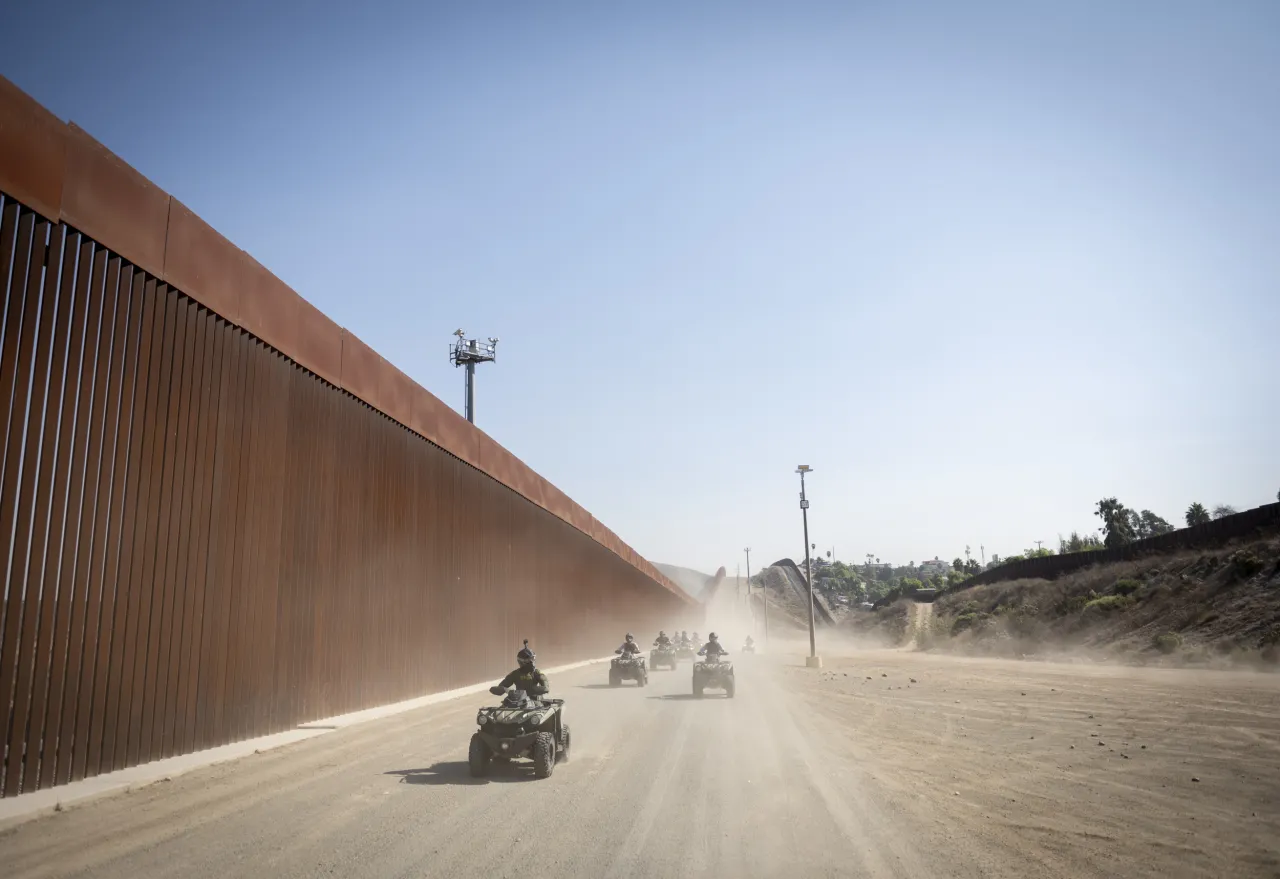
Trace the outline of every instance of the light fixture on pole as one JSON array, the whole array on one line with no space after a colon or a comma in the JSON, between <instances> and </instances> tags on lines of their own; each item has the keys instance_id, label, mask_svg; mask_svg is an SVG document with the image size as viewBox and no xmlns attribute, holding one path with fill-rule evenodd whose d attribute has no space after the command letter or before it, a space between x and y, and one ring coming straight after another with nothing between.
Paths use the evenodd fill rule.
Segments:
<instances>
[{"instance_id":1,"label":"light fixture on pole","mask_svg":"<svg viewBox=\"0 0 1280 879\"><path fill-rule=\"evenodd\" d=\"M807 521L807 511L810 506L805 494L805 475L813 471L809 465L799 465L795 472L799 474L801 480L800 503L802 514L804 531L806 575L809 607L809 624L810 656L806 658L806 667L821 668L822 664L821 659L816 652L814 605L812 579L812 569Z\"/></svg>"},{"instance_id":2,"label":"light fixture on pole","mask_svg":"<svg viewBox=\"0 0 1280 879\"><path fill-rule=\"evenodd\" d=\"M466 366L466 378L465 417L471 423L475 423L475 366L479 363L492 362L496 361L496 349L499 339L491 336L485 343L475 339L466 340L464 331L460 328L453 333L458 339L450 348L449 359L455 366Z\"/></svg>"}]
</instances>

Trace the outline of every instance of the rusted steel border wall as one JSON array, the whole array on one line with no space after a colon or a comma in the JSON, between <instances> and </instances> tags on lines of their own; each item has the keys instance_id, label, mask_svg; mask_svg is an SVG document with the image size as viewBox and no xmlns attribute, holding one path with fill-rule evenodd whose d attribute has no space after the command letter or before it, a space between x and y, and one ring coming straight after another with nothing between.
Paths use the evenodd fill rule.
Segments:
<instances>
[{"instance_id":1,"label":"rusted steel border wall","mask_svg":"<svg viewBox=\"0 0 1280 879\"><path fill-rule=\"evenodd\" d=\"M74 126L66 125L0 78L0 283L5 291L0 358L0 552L5 588L0 620L0 705L7 714L0 793L7 796L282 729L310 720L498 676L509 668L521 638L530 637L547 665L600 654L621 628L656 628L690 605L681 591L572 501L274 278L253 260Z\"/></svg>"}]
</instances>

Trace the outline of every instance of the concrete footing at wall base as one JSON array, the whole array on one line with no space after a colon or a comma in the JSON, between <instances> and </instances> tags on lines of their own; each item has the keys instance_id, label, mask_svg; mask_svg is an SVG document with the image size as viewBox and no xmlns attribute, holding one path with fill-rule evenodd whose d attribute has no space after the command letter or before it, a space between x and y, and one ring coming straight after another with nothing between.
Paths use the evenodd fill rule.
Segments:
<instances>
[{"instance_id":1,"label":"concrete footing at wall base","mask_svg":"<svg viewBox=\"0 0 1280 879\"><path fill-rule=\"evenodd\" d=\"M822 668L823 664L821 656L811 656L806 658L806 668Z\"/></svg>"}]
</instances>

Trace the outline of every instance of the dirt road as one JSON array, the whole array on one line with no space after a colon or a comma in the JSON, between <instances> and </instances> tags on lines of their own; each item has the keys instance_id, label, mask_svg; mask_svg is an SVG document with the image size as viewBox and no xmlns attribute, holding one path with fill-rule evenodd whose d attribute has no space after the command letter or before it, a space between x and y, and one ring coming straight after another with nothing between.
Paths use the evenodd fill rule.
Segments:
<instances>
[{"instance_id":1,"label":"dirt road","mask_svg":"<svg viewBox=\"0 0 1280 879\"><path fill-rule=\"evenodd\" d=\"M514 768L477 783L466 775L466 746L481 697L470 697L347 729L66 811L0 833L0 863L4 876L184 877L268 876L419 877L646 877L715 875L736 877L1243 877L1280 876L1280 676L1112 668L959 659L885 650L831 660L822 672L803 669L795 657L743 657L736 699L690 699L688 667L654 674L649 688L607 689L603 665L582 669L553 679L553 689L568 700L575 750L571 761L541 782Z\"/></svg>"}]
</instances>

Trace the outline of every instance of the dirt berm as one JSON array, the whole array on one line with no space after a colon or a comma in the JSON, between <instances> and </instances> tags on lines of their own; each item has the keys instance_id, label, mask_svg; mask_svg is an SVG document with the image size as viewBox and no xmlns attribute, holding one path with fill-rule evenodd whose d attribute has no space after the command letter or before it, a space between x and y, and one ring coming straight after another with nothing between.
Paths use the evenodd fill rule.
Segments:
<instances>
[{"instance_id":1,"label":"dirt berm","mask_svg":"<svg viewBox=\"0 0 1280 879\"><path fill-rule=\"evenodd\" d=\"M988 584L944 594L936 602L930 619L918 614L906 601L859 618L853 628L863 633L880 632L883 641L901 643L914 639L919 647L988 655L1053 657L1071 653L1140 664L1280 667L1280 535L1210 551L1187 552L1095 566L1051 580L1014 580Z\"/></svg>"}]
</instances>

